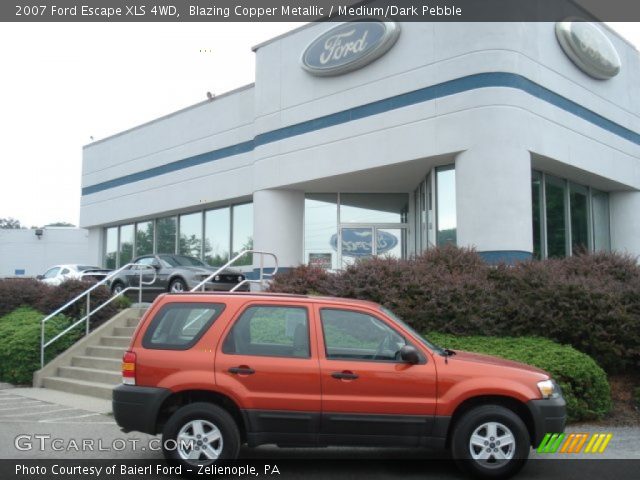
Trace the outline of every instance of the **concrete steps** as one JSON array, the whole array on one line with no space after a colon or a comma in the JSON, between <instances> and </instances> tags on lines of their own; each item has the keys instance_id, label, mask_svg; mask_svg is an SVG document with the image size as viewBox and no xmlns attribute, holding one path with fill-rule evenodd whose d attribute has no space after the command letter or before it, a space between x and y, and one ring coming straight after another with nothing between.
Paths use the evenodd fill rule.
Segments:
<instances>
[{"instance_id":1,"label":"concrete steps","mask_svg":"<svg viewBox=\"0 0 640 480\"><path fill-rule=\"evenodd\" d=\"M139 308L131 308L121 312L113 318L82 339L39 371L34 376L34 386L46 388L104 399L111 399L113 387L121 383L121 362L123 354L128 347L135 329L144 310Z\"/></svg>"}]
</instances>

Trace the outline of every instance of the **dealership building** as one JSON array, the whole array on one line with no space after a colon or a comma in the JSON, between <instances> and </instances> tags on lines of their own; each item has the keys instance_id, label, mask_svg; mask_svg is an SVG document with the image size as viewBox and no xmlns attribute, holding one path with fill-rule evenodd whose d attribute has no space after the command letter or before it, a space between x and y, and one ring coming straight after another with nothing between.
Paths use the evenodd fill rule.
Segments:
<instances>
[{"instance_id":1,"label":"dealership building","mask_svg":"<svg viewBox=\"0 0 640 480\"><path fill-rule=\"evenodd\" d=\"M580 250L626 252L640 256L640 58L637 50L603 24L569 22L551 23L401 23L371 21L354 23L312 23L255 47L256 82L83 147L81 226L89 231L90 262L116 268L140 254L177 252L201 258L212 264L223 264L233 253L249 248L276 253L283 268L307 263L338 270L360 258L378 254L404 258L445 243L473 247L491 262L565 256ZM256 268L249 259L242 262L246 271Z\"/></svg>"}]
</instances>

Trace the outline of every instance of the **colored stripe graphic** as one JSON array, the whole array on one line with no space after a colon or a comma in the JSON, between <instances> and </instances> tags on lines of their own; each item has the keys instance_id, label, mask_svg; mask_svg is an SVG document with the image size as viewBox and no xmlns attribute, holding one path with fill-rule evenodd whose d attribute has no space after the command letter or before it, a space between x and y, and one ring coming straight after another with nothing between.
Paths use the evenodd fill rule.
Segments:
<instances>
[{"instance_id":1,"label":"colored stripe graphic","mask_svg":"<svg viewBox=\"0 0 640 480\"><path fill-rule=\"evenodd\" d=\"M557 433L546 433L537 449L537 453L550 454L556 453L565 454L576 454L582 452L585 445L584 453L597 454L601 454L605 451L613 436L611 433L597 433L593 434L585 433L571 433L566 435Z\"/></svg>"}]
</instances>

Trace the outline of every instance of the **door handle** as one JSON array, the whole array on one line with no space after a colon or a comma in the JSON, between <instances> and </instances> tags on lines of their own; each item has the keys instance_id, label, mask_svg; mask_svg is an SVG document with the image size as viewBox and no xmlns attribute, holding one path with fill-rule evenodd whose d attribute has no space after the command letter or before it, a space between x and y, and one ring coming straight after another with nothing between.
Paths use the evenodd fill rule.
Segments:
<instances>
[{"instance_id":1,"label":"door handle","mask_svg":"<svg viewBox=\"0 0 640 480\"><path fill-rule=\"evenodd\" d=\"M255 373L255 370L249 367L245 366L240 366L238 367L232 367L228 369L229 372L233 374L244 375L250 375Z\"/></svg>"},{"instance_id":2,"label":"door handle","mask_svg":"<svg viewBox=\"0 0 640 480\"><path fill-rule=\"evenodd\" d=\"M333 372L331 375L332 377L337 379L354 380L360 377L356 374L352 372L348 371L343 371L341 372Z\"/></svg>"}]
</instances>

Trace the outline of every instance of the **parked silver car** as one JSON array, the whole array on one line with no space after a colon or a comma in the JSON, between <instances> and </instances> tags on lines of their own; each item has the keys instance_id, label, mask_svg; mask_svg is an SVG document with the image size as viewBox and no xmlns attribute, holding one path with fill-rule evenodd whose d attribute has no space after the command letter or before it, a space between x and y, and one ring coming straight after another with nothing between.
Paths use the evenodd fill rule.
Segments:
<instances>
[{"instance_id":1,"label":"parked silver car","mask_svg":"<svg viewBox=\"0 0 640 480\"><path fill-rule=\"evenodd\" d=\"M50 268L42 275L38 275L36 278L44 283L55 286L59 285L65 281L70 279L79 280L94 280L99 281L105 278L112 270L108 269L103 269L96 266L73 264L67 264L63 265L57 265Z\"/></svg>"},{"instance_id":2,"label":"parked silver car","mask_svg":"<svg viewBox=\"0 0 640 480\"><path fill-rule=\"evenodd\" d=\"M116 275L110 282L111 292L117 294L129 286L137 287L140 280L141 268L148 271L142 275L142 283L150 281L153 277L153 273L149 272L149 267L155 268L157 276L155 282L150 285L144 285L145 292L158 294L164 292L181 292L190 290L218 269L208 265L196 258L182 255L165 254L138 256L132 261L133 265ZM245 276L239 271L231 269L226 269L205 284L205 290L228 291L244 280ZM249 290L249 284L241 285L239 290L244 291Z\"/></svg>"}]
</instances>

